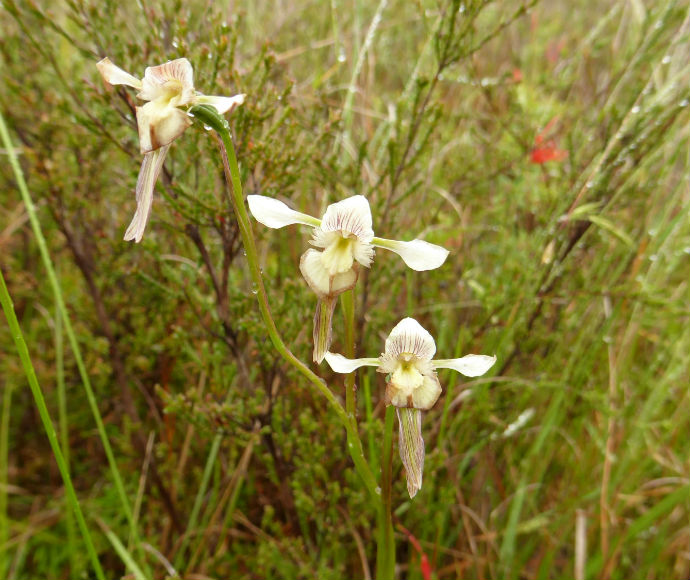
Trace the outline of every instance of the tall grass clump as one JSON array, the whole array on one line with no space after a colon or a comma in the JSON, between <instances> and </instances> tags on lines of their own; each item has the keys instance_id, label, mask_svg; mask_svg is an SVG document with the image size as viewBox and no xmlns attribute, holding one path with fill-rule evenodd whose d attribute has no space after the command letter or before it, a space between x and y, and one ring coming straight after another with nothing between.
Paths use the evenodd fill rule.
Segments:
<instances>
[{"instance_id":1,"label":"tall grass clump","mask_svg":"<svg viewBox=\"0 0 690 580\"><path fill-rule=\"evenodd\" d=\"M172 578L677 578L689 575L690 403L690 293L690 9L686 2L491 2L445 0L357 2L62 2L5 0L0 7L0 112L6 126L0 168L0 264L7 325L0 324L0 576L7 579L101 577ZM146 93L146 69L179 59L191 63L194 89L185 93L177 77L159 93ZM153 196L150 215L130 237L128 225L147 192ZM95 66L105 58L133 76L124 85ZM223 111L199 94L240 98Z\"/></svg>"}]
</instances>

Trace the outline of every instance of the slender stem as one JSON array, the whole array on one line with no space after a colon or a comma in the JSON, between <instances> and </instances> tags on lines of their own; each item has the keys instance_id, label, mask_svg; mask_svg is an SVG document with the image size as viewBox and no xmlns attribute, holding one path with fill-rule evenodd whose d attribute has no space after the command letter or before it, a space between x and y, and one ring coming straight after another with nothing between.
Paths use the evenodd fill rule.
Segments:
<instances>
[{"instance_id":1,"label":"slender stem","mask_svg":"<svg viewBox=\"0 0 690 580\"><path fill-rule=\"evenodd\" d=\"M393 430L395 419L395 407L389 405L386 409L383 446L382 451L382 476L381 481L382 501L379 519L379 535L377 557L377 580L393 580L395 572L395 542L392 521L392 448Z\"/></svg>"},{"instance_id":2,"label":"slender stem","mask_svg":"<svg viewBox=\"0 0 690 580\"><path fill-rule=\"evenodd\" d=\"M313 388L325 397L331 408L347 431L349 452L357 471L370 494L377 501L381 501L377 490L377 482L365 458L358 432L349 419L346 411L338 401L322 379L313 372L289 350L282 340L271 314L267 294L264 286L259 259L249 217L245 205L239 168L227 121L210 107L201 105L192 108L190 112L203 123L213 128L217 133L226 179L232 190L231 199L242 239L248 265L256 293L258 303L269 337L279 354L301 374L305 377Z\"/></svg>"},{"instance_id":3,"label":"slender stem","mask_svg":"<svg viewBox=\"0 0 690 580\"><path fill-rule=\"evenodd\" d=\"M345 349L344 347L345 356L351 359L355 357L354 338L354 313L355 309L354 304L354 289L345 292L341 296L341 302L345 324ZM345 377L346 399L346 411L354 425L357 426L356 412L355 373L348 373Z\"/></svg>"},{"instance_id":4,"label":"slender stem","mask_svg":"<svg viewBox=\"0 0 690 580\"><path fill-rule=\"evenodd\" d=\"M39 413L65 486L66 494L74 512L96 574L99 580L105 580L105 576L100 564L94 545L75 492L66 462L61 451L57 436L35 373L23 335L14 311L14 307L5 283L4 277L0 268L0 301L9 325L11 333Z\"/></svg>"},{"instance_id":5,"label":"slender stem","mask_svg":"<svg viewBox=\"0 0 690 580\"><path fill-rule=\"evenodd\" d=\"M16 182L26 209L29 219L54 296L73 353L92 414L94 418L101 441L104 448L114 483L121 505L130 527L130 533L136 542L138 553L144 566L146 562L131 508L126 495L125 488L104 425L75 333L69 317L63 295L37 215L35 206L30 195L21 169L18 162L14 146L10 138L3 116L0 112L0 135L15 176Z\"/></svg>"},{"instance_id":6,"label":"slender stem","mask_svg":"<svg viewBox=\"0 0 690 580\"><path fill-rule=\"evenodd\" d=\"M206 494L212 473L223 437L220 433L214 437L204 470L201 484L196 495L192 510L187 525L187 531L178 550L174 562L175 569L181 569L184 563L183 559L188 545L192 535L196 527L196 523Z\"/></svg>"},{"instance_id":7,"label":"slender stem","mask_svg":"<svg viewBox=\"0 0 690 580\"><path fill-rule=\"evenodd\" d=\"M65 380L64 373L64 355L63 324L61 315L56 308L55 319L55 351L58 406L58 422L61 446L68 472L71 472L70 463L70 453ZM65 522L66 526L68 550L72 574L77 574L77 554L73 514L68 502L66 502Z\"/></svg>"}]
</instances>

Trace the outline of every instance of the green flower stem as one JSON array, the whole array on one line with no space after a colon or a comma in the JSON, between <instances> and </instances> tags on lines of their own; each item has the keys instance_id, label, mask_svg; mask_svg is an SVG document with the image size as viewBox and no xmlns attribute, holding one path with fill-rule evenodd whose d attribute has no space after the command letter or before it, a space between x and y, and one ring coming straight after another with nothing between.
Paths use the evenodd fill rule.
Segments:
<instances>
[{"instance_id":1,"label":"green flower stem","mask_svg":"<svg viewBox=\"0 0 690 580\"><path fill-rule=\"evenodd\" d=\"M354 338L354 289L344 292L341 296L341 301L345 323L345 349L344 347L345 356L351 359L355 357ZM356 412L355 373L349 373L345 375L346 401L346 411L355 426L357 425Z\"/></svg>"},{"instance_id":2,"label":"green flower stem","mask_svg":"<svg viewBox=\"0 0 690 580\"><path fill-rule=\"evenodd\" d=\"M187 525L187 531L178 550L174 561L174 565L177 570L183 567L186 550L196 526L203 502L206 496L206 494L221 443L224 436L220 433L215 435L203 472L201 484L196 495L192 510Z\"/></svg>"},{"instance_id":3,"label":"green flower stem","mask_svg":"<svg viewBox=\"0 0 690 580\"><path fill-rule=\"evenodd\" d=\"M41 419L63 480L68 500L74 512L95 572L99 580L105 580L105 576L100 564L91 536L79 504L71 479L68 468L59 445L58 438L52 422L29 355L28 349L24 340L4 278L0 268L0 300L18 353L33 395Z\"/></svg>"},{"instance_id":4,"label":"green flower stem","mask_svg":"<svg viewBox=\"0 0 690 580\"><path fill-rule=\"evenodd\" d=\"M79 372L89 405L93 415L101 441L103 445L121 505L130 527L130 534L136 543L138 552L143 564L146 566L146 562L131 508L129 504L122 479L113 453L90 381L77 339L69 317L58 279L54 269L43 233L30 195L2 114L0 114L0 135L16 180L23 201L28 215L29 219L54 296Z\"/></svg>"},{"instance_id":5,"label":"green flower stem","mask_svg":"<svg viewBox=\"0 0 690 580\"><path fill-rule=\"evenodd\" d=\"M68 472L71 472L70 463L69 430L68 432L67 407L66 390L64 370L64 355L63 322L59 312L56 307L55 318L55 350L58 408L58 425L61 447ZM67 543L71 569L74 575L77 570L77 560L76 535L74 525L74 516L68 501L66 501L65 521L67 534Z\"/></svg>"},{"instance_id":6,"label":"green flower stem","mask_svg":"<svg viewBox=\"0 0 690 580\"><path fill-rule=\"evenodd\" d=\"M392 465L393 431L395 420L395 407L389 405L386 409L382 458L382 476L381 480L382 502L378 522L379 526L378 535L379 533L377 556L377 580L393 580L395 573L395 541L392 522Z\"/></svg>"},{"instance_id":7,"label":"green flower stem","mask_svg":"<svg viewBox=\"0 0 690 580\"><path fill-rule=\"evenodd\" d=\"M264 286L257 249L244 199L239 168L227 121L213 109L207 106L192 106L191 113L203 123L216 131L219 138L219 145L227 182L231 187L231 199L242 238L247 261L257 297L258 305L271 341L281 356L310 382L313 388L324 396L347 432L348 450L357 471L371 496L379 504L380 500L376 479L365 459L359 434L344 409L322 379L313 372L288 349L281 338L271 314L266 291Z\"/></svg>"}]
</instances>

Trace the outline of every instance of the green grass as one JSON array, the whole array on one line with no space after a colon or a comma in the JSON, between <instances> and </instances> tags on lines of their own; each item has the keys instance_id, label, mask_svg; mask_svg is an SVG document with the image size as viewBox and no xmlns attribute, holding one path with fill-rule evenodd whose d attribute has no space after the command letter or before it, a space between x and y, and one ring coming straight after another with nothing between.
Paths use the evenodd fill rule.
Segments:
<instances>
[{"instance_id":1,"label":"green grass","mask_svg":"<svg viewBox=\"0 0 690 580\"><path fill-rule=\"evenodd\" d=\"M34 205L58 289L52 288L10 163L0 163L0 265L101 566L106 576L217 578L362 578L376 571L377 513L351 460L339 416L277 352L267 335L213 138L195 125L171 146L142 244L121 241L134 209L134 187L141 162L134 115L135 91L105 87L94 66L104 56L139 77L147 66L184 56L194 65L196 89L210 95L248 94L245 104L230 116L244 193L277 197L309 215L321 215L328 204L358 193L368 197L377 236L408 240L419 236L452 250L446 265L432 272L412 272L393 254L381 249L353 295L356 356L377 357L390 330L403 316L415 316L435 336L439 358L494 352L499 360L489 375L472 380L441 370L442 398L423 418L426 458L423 489L410 501L397 451L393 455L392 503L398 579L422 579L420 556L399 525L418 539L438 578L563 579L582 569L584 578L681 578L690 575L690 443L690 288L690 9L687 2L401 2L148 2L37 2L5 1L0 9L0 106ZM0 576L10 579L95 577L88 553L66 503L66 491L8 326L0 323ZM299 226L270 230L252 222L272 316L285 345L302 361L311 361L311 325L316 301L297 269L311 232ZM383 376L365 368L356 377L359 435L377 478L384 437ZM345 406L344 377L308 363ZM333 351L346 352L348 342L341 303L334 316ZM584 561L576 562L577 514L586 525ZM64 297L64 316L56 312L56 295ZM558 159L533 163L546 150ZM530 409L518 430L505 431Z\"/></svg>"}]
</instances>

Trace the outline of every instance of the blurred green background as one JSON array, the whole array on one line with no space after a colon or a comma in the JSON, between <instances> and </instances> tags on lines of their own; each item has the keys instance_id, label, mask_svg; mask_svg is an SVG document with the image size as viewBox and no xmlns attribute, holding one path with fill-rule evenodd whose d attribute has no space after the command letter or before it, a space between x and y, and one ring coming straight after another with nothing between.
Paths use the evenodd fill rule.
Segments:
<instances>
[{"instance_id":1,"label":"blurred green background","mask_svg":"<svg viewBox=\"0 0 690 580\"><path fill-rule=\"evenodd\" d=\"M436 338L439 358L494 352L499 361L489 375L472 381L442 370L443 397L423 419L427 453L422 491L410 501L396 453L393 466L398 578L424 578L416 537L437 578L686 578L690 573L690 374L690 115L690 6L684 1L522 2L365 0L208 2L3 0L0 10L0 104L41 222L146 553L147 565L154 578L368 578L373 574L375 514L345 451L345 435L325 406L271 348L259 316L213 138L195 125L173 144L155 194L152 218L140 245L121 241L135 208L134 189L141 160L134 117L135 91L104 85L94 64L105 56L139 78L148 66L185 56L193 63L196 89L211 95L247 94L246 102L230 117L246 193L276 197L305 213L320 216L328 204L358 193L368 196L377 236L406 240L421 237L452 250L446 265L432 272L410 272L395 255L381 250L355 290L358 356L377 356L390 329L404 316L415 316ZM133 546L107 464L13 173L3 148L0 169L0 263L49 408L69 454L74 482L106 574L114 579L129 572L103 530ZM9 331L0 324L0 578L90 578L93 573L65 499L64 488ZM311 360L311 321L316 301L297 270L311 232L298 226L271 231L254 222L273 314L288 346L305 361ZM368 455L375 463L382 434L384 377L366 368L358 374L360 427ZM338 396L343 396L343 378L322 365L317 371ZM333 351L341 351L341 309L336 310Z\"/></svg>"}]
</instances>

